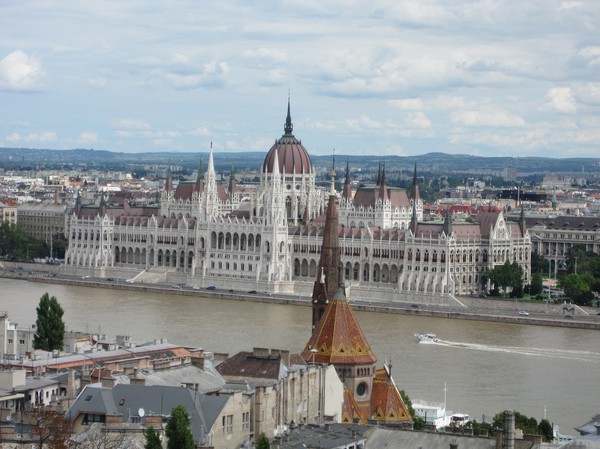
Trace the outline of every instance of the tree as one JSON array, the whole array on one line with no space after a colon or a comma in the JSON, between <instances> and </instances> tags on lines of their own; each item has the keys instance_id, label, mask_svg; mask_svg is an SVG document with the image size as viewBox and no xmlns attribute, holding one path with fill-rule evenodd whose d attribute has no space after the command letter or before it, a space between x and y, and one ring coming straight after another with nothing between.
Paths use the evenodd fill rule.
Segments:
<instances>
[{"instance_id":1,"label":"tree","mask_svg":"<svg viewBox=\"0 0 600 449\"><path fill-rule=\"evenodd\" d=\"M589 284L593 283L594 279L591 275L587 274L580 275L572 273L565 276L559 279L559 285L564 291L566 296L570 298L578 305L588 305L594 297Z\"/></svg>"},{"instance_id":2,"label":"tree","mask_svg":"<svg viewBox=\"0 0 600 449\"><path fill-rule=\"evenodd\" d=\"M270 449L270 443L268 438L264 432L261 432L258 437L256 441L255 448L258 449Z\"/></svg>"},{"instance_id":3,"label":"tree","mask_svg":"<svg viewBox=\"0 0 600 449\"><path fill-rule=\"evenodd\" d=\"M531 282L530 287L530 295L533 296L542 293L543 289L543 281L542 276L540 272L536 272L534 273L533 273Z\"/></svg>"},{"instance_id":4,"label":"tree","mask_svg":"<svg viewBox=\"0 0 600 449\"><path fill-rule=\"evenodd\" d=\"M413 420L413 430L424 430L426 423L423 418L416 415L411 400L404 390L399 390L402 399L408 410Z\"/></svg>"},{"instance_id":5,"label":"tree","mask_svg":"<svg viewBox=\"0 0 600 449\"><path fill-rule=\"evenodd\" d=\"M71 423L64 417L64 413L52 409L39 407L33 410L29 416L32 422L32 436L38 443L39 449L68 449L72 447L71 432Z\"/></svg>"},{"instance_id":6,"label":"tree","mask_svg":"<svg viewBox=\"0 0 600 449\"><path fill-rule=\"evenodd\" d=\"M144 434L146 441L144 449L162 449L162 446L159 433L154 427L150 426L144 430Z\"/></svg>"},{"instance_id":7,"label":"tree","mask_svg":"<svg viewBox=\"0 0 600 449\"><path fill-rule=\"evenodd\" d=\"M46 351L63 350L63 342L65 330L65 325L62 319L64 312L55 296L50 297L47 291L40 299L37 309L36 332L34 336L33 345L35 349L41 349Z\"/></svg>"},{"instance_id":8,"label":"tree","mask_svg":"<svg viewBox=\"0 0 600 449\"><path fill-rule=\"evenodd\" d=\"M194 444L193 436L190 429L190 418L184 406L179 405L172 409L170 418L167 424L165 433L168 439L167 448L170 449L194 449L195 445Z\"/></svg>"},{"instance_id":9,"label":"tree","mask_svg":"<svg viewBox=\"0 0 600 449\"><path fill-rule=\"evenodd\" d=\"M549 442L550 442L554 439L553 428L550 422L546 419L542 419L539 424L538 426L538 430L539 432L542 436L544 441Z\"/></svg>"}]
</instances>

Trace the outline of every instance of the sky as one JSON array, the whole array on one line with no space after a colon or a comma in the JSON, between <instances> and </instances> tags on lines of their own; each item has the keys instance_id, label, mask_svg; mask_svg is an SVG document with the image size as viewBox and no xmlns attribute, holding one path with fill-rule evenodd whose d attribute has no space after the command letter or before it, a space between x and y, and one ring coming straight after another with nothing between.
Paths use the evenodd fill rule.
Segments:
<instances>
[{"instance_id":1,"label":"sky","mask_svg":"<svg viewBox=\"0 0 600 449\"><path fill-rule=\"evenodd\" d=\"M86 148L132 153L147 151L207 152L213 141L214 152L267 151L282 134L289 96L294 133L310 154L385 155L408 156L436 152L490 156L600 157L600 0L290 0L286 1L118 0L0 0L0 147L67 149Z\"/></svg>"}]
</instances>

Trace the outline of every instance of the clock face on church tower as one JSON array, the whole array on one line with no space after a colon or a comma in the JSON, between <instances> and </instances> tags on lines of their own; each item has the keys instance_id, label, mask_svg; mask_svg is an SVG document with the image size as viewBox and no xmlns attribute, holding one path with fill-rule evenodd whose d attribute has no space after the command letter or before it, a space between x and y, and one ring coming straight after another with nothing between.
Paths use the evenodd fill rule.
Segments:
<instances>
[{"instance_id":1,"label":"clock face on church tower","mask_svg":"<svg viewBox=\"0 0 600 449\"><path fill-rule=\"evenodd\" d=\"M365 382L361 382L357 387L356 392L358 396L363 396L366 394L367 390L367 385Z\"/></svg>"}]
</instances>

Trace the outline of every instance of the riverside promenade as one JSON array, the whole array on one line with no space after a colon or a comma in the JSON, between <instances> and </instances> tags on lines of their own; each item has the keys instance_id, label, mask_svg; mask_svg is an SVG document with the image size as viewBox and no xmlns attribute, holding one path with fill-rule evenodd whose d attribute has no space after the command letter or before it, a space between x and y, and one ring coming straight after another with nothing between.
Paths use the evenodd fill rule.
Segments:
<instances>
[{"instance_id":1,"label":"riverside promenade","mask_svg":"<svg viewBox=\"0 0 600 449\"><path fill-rule=\"evenodd\" d=\"M442 306L435 304L382 301L359 301L350 299L353 310L378 313L387 313L457 319L588 329L600 329L599 308L583 307L562 303L550 303L509 299L500 299L465 297L456 298L465 306ZM0 267L0 277L15 279L31 282L35 282L121 290L145 291L151 293L167 293L171 295L195 296L199 298L218 298L226 300L248 301L311 307L310 297L305 296L272 294L258 291L240 291L217 289L199 289L181 285L137 283L129 283L122 279L81 277L62 275L56 265L2 263Z\"/></svg>"}]
</instances>

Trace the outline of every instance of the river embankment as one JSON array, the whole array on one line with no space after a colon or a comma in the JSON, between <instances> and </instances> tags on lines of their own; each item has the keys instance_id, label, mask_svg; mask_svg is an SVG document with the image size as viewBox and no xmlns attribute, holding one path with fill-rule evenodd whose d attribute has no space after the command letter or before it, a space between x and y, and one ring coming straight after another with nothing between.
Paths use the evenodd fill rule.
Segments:
<instances>
[{"instance_id":1,"label":"river embankment","mask_svg":"<svg viewBox=\"0 0 600 449\"><path fill-rule=\"evenodd\" d=\"M584 308L567 304L534 302L484 298L458 297L463 306L441 306L437 304L413 304L404 302L364 301L350 301L354 310L377 313L388 313L441 318L469 320L586 329L600 329L600 317L596 308ZM200 298L217 298L227 300L248 301L310 307L312 302L308 296L282 295L256 291L245 292L232 290L204 289L163 284L129 283L122 279L79 277L62 275L57 266L33 264L11 264L0 265L0 276L24 281L107 289L137 291L156 293L166 293L171 295L194 296Z\"/></svg>"}]
</instances>

